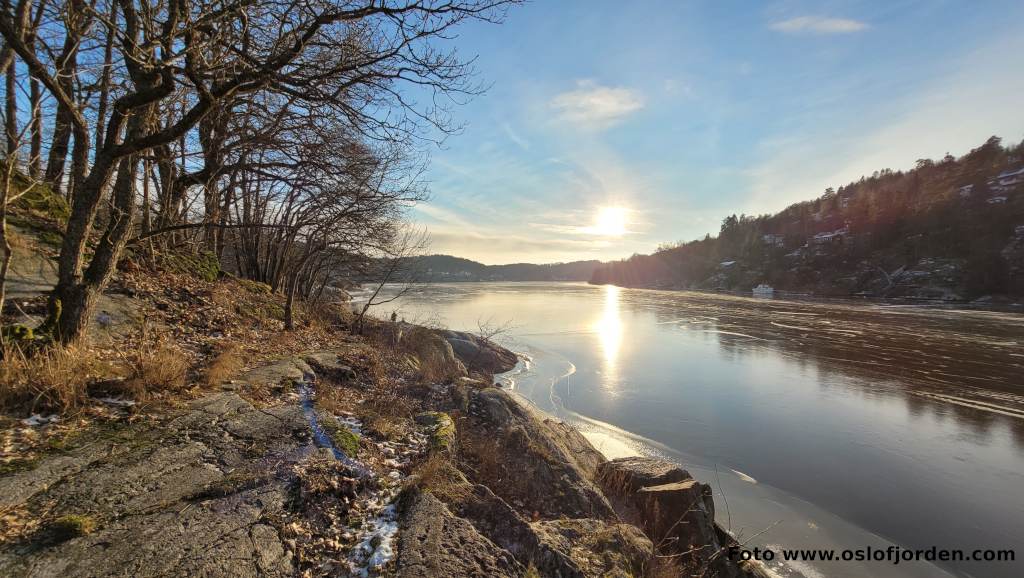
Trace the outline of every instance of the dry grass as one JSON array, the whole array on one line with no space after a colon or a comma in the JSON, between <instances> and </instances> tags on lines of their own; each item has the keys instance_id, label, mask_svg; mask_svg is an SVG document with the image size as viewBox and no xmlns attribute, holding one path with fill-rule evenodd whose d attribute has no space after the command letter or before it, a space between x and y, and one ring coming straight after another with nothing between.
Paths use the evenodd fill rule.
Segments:
<instances>
[{"instance_id":1,"label":"dry grass","mask_svg":"<svg viewBox=\"0 0 1024 578\"><path fill-rule=\"evenodd\" d=\"M150 337L144 327L143 333L134 351L127 353L121 352L126 374L124 380L117 384L112 385L113 392L127 395L138 400L145 400L156 394L182 391L188 383L188 375L191 364L185 352L170 339L163 336Z\"/></svg>"},{"instance_id":2,"label":"dry grass","mask_svg":"<svg viewBox=\"0 0 1024 578\"><path fill-rule=\"evenodd\" d=\"M298 300L295 304L297 317L303 320L310 327L322 330L330 330L350 327L353 319L353 314L344 304L317 302L306 303Z\"/></svg>"},{"instance_id":3,"label":"dry grass","mask_svg":"<svg viewBox=\"0 0 1024 578\"><path fill-rule=\"evenodd\" d=\"M5 346L0 364L0 408L9 412L46 412L69 413L79 408L86 402L89 383L110 368L99 361L92 352L79 345L72 344L64 347L56 347L30 355L15 346L9 345Z\"/></svg>"},{"instance_id":4,"label":"dry grass","mask_svg":"<svg viewBox=\"0 0 1024 578\"><path fill-rule=\"evenodd\" d=\"M465 499L470 493L470 486L466 479L450 460L441 453L433 453L413 471L409 484L429 492L446 503L457 503Z\"/></svg>"},{"instance_id":5,"label":"dry grass","mask_svg":"<svg viewBox=\"0 0 1024 578\"><path fill-rule=\"evenodd\" d=\"M504 449L499 443L496 438L474 428L468 427L464 418L455 420L458 432L456 437L459 456L464 466L473 471L477 480L486 485L493 485L506 478L506 471L505 462L501 459Z\"/></svg>"},{"instance_id":6,"label":"dry grass","mask_svg":"<svg viewBox=\"0 0 1024 578\"><path fill-rule=\"evenodd\" d=\"M203 374L204 381L207 386L216 386L236 376L244 368L244 362L239 347L235 344L230 343L223 346L216 352L215 352Z\"/></svg>"},{"instance_id":7,"label":"dry grass","mask_svg":"<svg viewBox=\"0 0 1024 578\"><path fill-rule=\"evenodd\" d=\"M435 331L428 328L413 326L403 333L401 339L399 349L412 355L418 360L418 374L421 381L425 383L446 383L461 375L458 362L451 353L451 350L446 341Z\"/></svg>"},{"instance_id":8,"label":"dry grass","mask_svg":"<svg viewBox=\"0 0 1024 578\"><path fill-rule=\"evenodd\" d=\"M686 575L683 565L677 558L653 556L644 571L643 576L646 578L676 578Z\"/></svg>"},{"instance_id":9,"label":"dry grass","mask_svg":"<svg viewBox=\"0 0 1024 578\"><path fill-rule=\"evenodd\" d=\"M392 359L409 359L417 380L424 384L446 383L464 374L460 364L451 351L444 338L433 328L407 324L375 320L368 320L364 331L367 341L380 351L387 352Z\"/></svg>"}]
</instances>

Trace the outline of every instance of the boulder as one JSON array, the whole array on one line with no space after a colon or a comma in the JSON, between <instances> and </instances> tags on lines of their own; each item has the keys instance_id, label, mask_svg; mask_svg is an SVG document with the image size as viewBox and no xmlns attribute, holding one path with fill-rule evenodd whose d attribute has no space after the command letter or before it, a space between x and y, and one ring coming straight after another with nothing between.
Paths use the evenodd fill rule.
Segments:
<instances>
[{"instance_id":1,"label":"boulder","mask_svg":"<svg viewBox=\"0 0 1024 578\"><path fill-rule=\"evenodd\" d=\"M654 486L687 480L692 478L690 474L675 464L666 461L637 456L621 458L602 463L598 468L598 478L602 486L608 494L618 496L631 494L645 487Z\"/></svg>"},{"instance_id":2,"label":"boulder","mask_svg":"<svg viewBox=\"0 0 1024 578\"><path fill-rule=\"evenodd\" d=\"M661 543L673 542L672 549L681 552L700 552L700 558L707 558L714 554L721 548L714 522L714 505L710 486L691 479L654 486L643 487L634 493L634 502L640 511L646 529L651 537Z\"/></svg>"},{"instance_id":3,"label":"boulder","mask_svg":"<svg viewBox=\"0 0 1024 578\"><path fill-rule=\"evenodd\" d=\"M354 370L343 362L337 353L326 351L307 354L303 359L316 371L318 376L323 377L345 383L355 380L356 374Z\"/></svg>"},{"instance_id":4,"label":"boulder","mask_svg":"<svg viewBox=\"0 0 1024 578\"><path fill-rule=\"evenodd\" d=\"M625 519L637 522L661 553L668 552L684 555L679 558L688 568L701 573L710 567L711 575L727 578L743 576L745 572L721 552L729 545L728 534L721 530L714 521L715 509L710 486L694 480L690 474L671 462L645 457L631 457L609 461L599 467L598 480L620 515Z\"/></svg>"},{"instance_id":5,"label":"boulder","mask_svg":"<svg viewBox=\"0 0 1024 578\"><path fill-rule=\"evenodd\" d=\"M516 365L518 358L515 353L490 341L468 332L446 330L441 333L451 346L455 354L465 365L470 370L488 373L500 373L511 370Z\"/></svg>"},{"instance_id":6,"label":"boulder","mask_svg":"<svg viewBox=\"0 0 1024 578\"><path fill-rule=\"evenodd\" d=\"M400 578L433 578L437 576L461 576L516 577L524 575L525 570L509 552L496 545L478 532L471 523L452 514L444 504L428 493L420 493L408 499L400 519L401 536L398 548L396 576Z\"/></svg>"},{"instance_id":7,"label":"boulder","mask_svg":"<svg viewBox=\"0 0 1024 578\"><path fill-rule=\"evenodd\" d=\"M515 400L508 392L495 388L466 391L469 411L459 423L460 456L469 462L474 472L474 481L488 485L501 497L529 517L554 518L563 517L617 519L612 507L593 481L597 463L602 461L600 454L577 432L565 424L538 416L535 411Z\"/></svg>"},{"instance_id":8,"label":"boulder","mask_svg":"<svg viewBox=\"0 0 1024 578\"><path fill-rule=\"evenodd\" d=\"M466 368L462 361L456 356L451 345L439 332L423 327L411 326L408 330L404 331L401 338L404 349L415 356L419 363L420 372L426 378L438 382L446 382L467 374Z\"/></svg>"}]
</instances>

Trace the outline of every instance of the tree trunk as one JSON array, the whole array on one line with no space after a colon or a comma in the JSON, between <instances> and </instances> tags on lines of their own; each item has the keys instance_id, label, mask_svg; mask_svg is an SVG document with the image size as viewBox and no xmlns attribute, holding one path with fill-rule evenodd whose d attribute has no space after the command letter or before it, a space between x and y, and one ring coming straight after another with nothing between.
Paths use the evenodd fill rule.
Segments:
<instances>
[{"instance_id":1,"label":"tree trunk","mask_svg":"<svg viewBox=\"0 0 1024 578\"><path fill-rule=\"evenodd\" d=\"M82 335L88 324L98 296L107 285L132 230L139 155L132 154L120 159L113 193L109 222L95 249L94 254L85 272L81 273L85 245L102 189L108 179L112 160L101 155L83 186L76 192L74 203L91 204L92 211L73 211L68 225L59 265L60 279L50 299L48 326L55 330L55 337L65 343L73 341ZM141 135L152 106L139 111L129 119L127 131L130 139Z\"/></svg>"},{"instance_id":2,"label":"tree trunk","mask_svg":"<svg viewBox=\"0 0 1024 578\"><path fill-rule=\"evenodd\" d=\"M294 330L294 324L293 311L294 297L296 285L296 276L291 279L288 285L285 309L285 330L289 331Z\"/></svg>"}]
</instances>

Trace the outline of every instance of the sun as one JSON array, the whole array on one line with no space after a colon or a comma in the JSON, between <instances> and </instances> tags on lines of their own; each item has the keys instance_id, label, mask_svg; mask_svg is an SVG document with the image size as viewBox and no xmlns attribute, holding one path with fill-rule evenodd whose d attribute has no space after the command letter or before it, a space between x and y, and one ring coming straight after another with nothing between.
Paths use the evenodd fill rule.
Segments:
<instances>
[{"instance_id":1,"label":"sun","mask_svg":"<svg viewBox=\"0 0 1024 578\"><path fill-rule=\"evenodd\" d=\"M605 236L621 236L626 233L627 217L628 210L623 207L608 206L599 208L591 231L595 234Z\"/></svg>"}]
</instances>

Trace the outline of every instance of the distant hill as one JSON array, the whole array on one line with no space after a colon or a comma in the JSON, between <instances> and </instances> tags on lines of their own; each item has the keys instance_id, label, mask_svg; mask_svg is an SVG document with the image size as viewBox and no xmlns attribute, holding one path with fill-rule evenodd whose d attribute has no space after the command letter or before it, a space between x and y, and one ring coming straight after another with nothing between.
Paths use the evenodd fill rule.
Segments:
<instances>
[{"instance_id":1,"label":"distant hill","mask_svg":"<svg viewBox=\"0 0 1024 578\"><path fill-rule=\"evenodd\" d=\"M590 280L594 272L603 263L595 260L548 264L536 264L522 263L502 265L487 265L467 259L446 255L430 255L418 258L409 268L413 273L410 275L419 281L427 282L490 281L586 281Z\"/></svg>"},{"instance_id":2,"label":"distant hill","mask_svg":"<svg viewBox=\"0 0 1024 578\"><path fill-rule=\"evenodd\" d=\"M718 236L663 247L651 255L638 255L599 267L590 281L594 283L639 287L717 289L747 292L762 282L783 290L833 296L856 295L947 300L1024 299L1024 143L1004 148L999 137L993 137L961 158L920 159L910 171L881 170L841 187L827 190L818 199L794 204L775 215L725 217Z\"/></svg>"}]
</instances>

